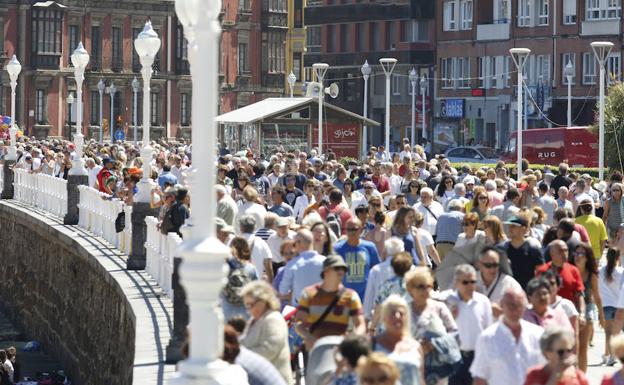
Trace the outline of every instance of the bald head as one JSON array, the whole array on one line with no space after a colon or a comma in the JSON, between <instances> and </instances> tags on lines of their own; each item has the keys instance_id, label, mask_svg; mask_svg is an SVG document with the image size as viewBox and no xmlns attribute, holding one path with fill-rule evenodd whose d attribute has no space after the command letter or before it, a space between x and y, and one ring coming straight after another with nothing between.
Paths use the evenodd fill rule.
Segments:
<instances>
[{"instance_id":1,"label":"bald head","mask_svg":"<svg viewBox=\"0 0 624 385\"><path fill-rule=\"evenodd\" d=\"M527 306L527 299L524 291L520 288L510 288L505 290L500 302L503 312L503 322L510 327L519 327L520 321Z\"/></svg>"},{"instance_id":2,"label":"bald head","mask_svg":"<svg viewBox=\"0 0 624 385\"><path fill-rule=\"evenodd\" d=\"M357 217L353 217L347 221L345 227L347 238L347 242L349 245L356 246L359 244L359 239L363 229L362 227L362 223Z\"/></svg>"},{"instance_id":3,"label":"bald head","mask_svg":"<svg viewBox=\"0 0 624 385\"><path fill-rule=\"evenodd\" d=\"M564 241L557 239L550 242L548 246L549 254L552 260L552 264L558 267L562 266L566 260L568 255L568 246Z\"/></svg>"}]
</instances>

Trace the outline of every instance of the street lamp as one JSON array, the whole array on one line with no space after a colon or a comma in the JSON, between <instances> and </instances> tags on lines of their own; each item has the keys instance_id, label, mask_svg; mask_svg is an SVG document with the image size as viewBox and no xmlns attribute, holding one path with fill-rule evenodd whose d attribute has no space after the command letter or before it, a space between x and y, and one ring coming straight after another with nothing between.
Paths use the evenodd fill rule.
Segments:
<instances>
[{"instance_id":1,"label":"street lamp","mask_svg":"<svg viewBox=\"0 0 624 385\"><path fill-rule=\"evenodd\" d=\"M80 41L78 45L71 56L71 60L74 67L74 71L77 88L77 103L76 112L77 110L76 133L74 136L74 142L76 149L76 155L72 161L72 167L69 171L69 175L88 175L82 156L83 152L84 139L82 123L83 114L82 109L82 87L84 79L84 72L90 58L88 53Z\"/></svg>"},{"instance_id":2,"label":"street lamp","mask_svg":"<svg viewBox=\"0 0 624 385\"><path fill-rule=\"evenodd\" d=\"M140 85L135 75L131 84L133 91L133 127L134 125L133 132L133 140L135 145L136 145L137 139L137 114L138 93Z\"/></svg>"},{"instance_id":3,"label":"street lamp","mask_svg":"<svg viewBox=\"0 0 624 385\"><path fill-rule=\"evenodd\" d=\"M398 60L394 58L382 58L378 60L382 66L386 79L386 100L385 111L386 109L385 118L385 138L386 156L386 160L390 160L390 94L390 85L391 75L394 68Z\"/></svg>"},{"instance_id":4,"label":"street lamp","mask_svg":"<svg viewBox=\"0 0 624 385\"><path fill-rule=\"evenodd\" d=\"M143 147L141 151L141 156L143 163L143 174L142 179L138 187L138 193L135 199L138 202L150 202L150 192L151 188L150 177L150 166L153 150L150 144L150 85L151 77L153 72L152 67L155 57L159 50L161 45L161 41L154 30L149 19L145 24L143 31L136 38L134 44L142 66L141 73L143 80Z\"/></svg>"},{"instance_id":5,"label":"street lamp","mask_svg":"<svg viewBox=\"0 0 624 385\"><path fill-rule=\"evenodd\" d=\"M422 135L423 139L427 139L426 126L426 94L428 86L428 81L423 74L421 77L420 82L420 90L422 98ZM431 146L433 146L433 143L431 143Z\"/></svg>"},{"instance_id":6,"label":"street lamp","mask_svg":"<svg viewBox=\"0 0 624 385\"><path fill-rule=\"evenodd\" d=\"M185 289L190 317L190 338L188 358L178 364L179 373L169 381L171 385L244 383L241 374L220 358L223 348L223 315L218 303L219 294L223 285L225 261L230 251L215 235L216 204L196 204L191 215L194 224L178 250L183 260L179 272L180 280ZM188 43L188 55L193 86L192 107L209 100L218 100L218 86L220 26L219 19L222 1L175 0L176 15L183 26ZM217 114L217 103L206 103L200 108L192 108L194 126L203 128L192 131L193 148L198 150L193 153L193 172L190 178L192 198L200 200L213 196L216 182L216 171L214 165L218 128L215 118Z\"/></svg>"},{"instance_id":7,"label":"street lamp","mask_svg":"<svg viewBox=\"0 0 624 385\"><path fill-rule=\"evenodd\" d=\"M523 119L522 114L523 116L523 68L531 52L531 50L527 48L511 48L509 51L513 61L517 69L517 130L517 177L519 181L522 174L522 146L523 130L522 125Z\"/></svg>"},{"instance_id":8,"label":"street lamp","mask_svg":"<svg viewBox=\"0 0 624 385\"><path fill-rule=\"evenodd\" d=\"M367 61L363 64L361 68L361 72L363 76L364 82L364 97L363 116L367 119L368 101L368 81L371 73L371 69ZM365 157L368 151L367 146L368 133L367 132L367 124L365 124L363 128L363 132L362 151Z\"/></svg>"},{"instance_id":9,"label":"street lamp","mask_svg":"<svg viewBox=\"0 0 624 385\"><path fill-rule=\"evenodd\" d=\"M16 55L13 55L12 58L6 67L8 73L10 77L11 95L11 115L10 138L10 147L7 156L7 160L12 161L17 161L16 144L16 134L17 130L15 124L16 117L15 116L15 103L16 95L15 91L17 84L17 79L21 70L21 63L17 60Z\"/></svg>"},{"instance_id":10,"label":"street lamp","mask_svg":"<svg viewBox=\"0 0 624 385\"><path fill-rule=\"evenodd\" d=\"M110 137L111 145L114 141L114 98L115 94L117 91L116 87L112 81L109 87L110 103L110 120L109 125L110 133Z\"/></svg>"},{"instance_id":11,"label":"street lamp","mask_svg":"<svg viewBox=\"0 0 624 385\"><path fill-rule=\"evenodd\" d=\"M323 81L324 77L329 67L328 63L314 63L312 67L315 72L317 79L318 84L319 82L318 103L319 110L318 113L318 154L321 158L323 151L323 147L322 149L323 141L323 106L325 91L324 92Z\"/></svg>"},{"instance_id":12,"label":"street lamp","mask_svg":"<svg viewBox=\"0 0 624 385\"><path fill-rule=\"evenodd\" d=\"M567 126L570 127L572 126L571 111L571 89L572 79L574 75L574 68L570 62L568 62L565 67L564 71L564 75L567 81L567 118Z\"/></svg>"},{"instance_id":13,"label":"street lamp","mask_svg":"<svg viewBox=\"0 0 624 385\"><path fill-rule=\"evenodd\" d=\"M293 98L294 88L296 80L296 77L292 71L291 71L287 78L289 86L290 86L290 97Z\"/></svg>"},{"instance_id":14,"label":"street lamp","mask_svg":"<svg viewBox=\"0 0 624 385\"><path fill-rule=\"evenodd\" d=\"M418 79L416 71L414 66L409 73L409 79L411 86L412 101L411 108L411 114L412 112L411 121L411 145L414 146L415 144L415 122L416 120L415 113L416 83Z\"/></svg>"},{"instance_id":15,"label":"street lamp","mask_svg":"<svg viewBox=\"0 0 624 385\"><path fill-rule=\"evenodd\" d=\"M99 127L100 136L99 141L101 145L103 142L103 95L106 87L104 82L101 78L97 84L97 86L99 94Z\"/></svg>"},{"instance_id":16,"label":"street lamp","mask_svg":"<svg viewBox=\"0 0 624 385\"><path fill-rule=\"evenodd\" d=\"M592 42L591 46L597 60L598 60L600 67L600 76L599 111L599 178L601 182L604 178L604 160L605 156L604 127L604 90L605 68L605 64L608 56L614 44L610 42Z\"/></svg>"},{"instance_id":17,"label":"street lamp","mask_svg":"<svg viewBox=\"0 0 624 385\"><path fill-rule=\"evenodd\" d=\"M73 94L70 93L68 97L67 98L68 107L69 111L68 119L69 133L69 138L71 141L71 132L72 128L71 123L72 110L72 106L74 102L74 99Z\"/></svg>"}]
</instances>

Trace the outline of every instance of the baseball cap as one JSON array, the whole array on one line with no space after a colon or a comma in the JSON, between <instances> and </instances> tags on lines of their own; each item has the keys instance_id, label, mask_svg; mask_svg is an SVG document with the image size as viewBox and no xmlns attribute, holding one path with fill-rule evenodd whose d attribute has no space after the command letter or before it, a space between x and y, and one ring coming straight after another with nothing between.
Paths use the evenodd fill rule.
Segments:
<instances>
[{"instance_id":1,"label":"baseball cap","mask_svg":"<svg viewBox=\"0 0 624 385\"><path fill-rule=\"evenodd\" d=\"M463 180L463 184L465 185L470 184L475 184L475 180L474 177L470 176L466 176Z\"/></svg>"},{"instance_id":2,"label":"baseball cap","mask_svg":"<svg viewBox=\"0 0 624 385\"><path fill-rule=\"evenodd\" d=\"M331 268L342 268L346 269L348 268L342 257L340 255L332 254L331 254L324 260L323 265L323 271L324 271Z\"/></svg>"},{"instance_id":3,"label":"baseball cap","mask_svg":"<svg viewBox=\"0 0 624 385\"><path fill-rule=\"evenodd\" d=\"M102 161L103 166L104 165L108 163L113 163L113 160L112 159L107 157L108 158L104 158Z\"/></svg>"},{"instance_id":4,"label":"baseball cap","mask_svg":"<svg viewBox=\"0 0 624 385\"><path fill-rule=\"evenodd\" d=\"M527 227L528 225L528 221L525 219L521 217L517 216L512 216L508 221L504 222L505 224L517 226L522 226Z\"/></svg>"},{"instance_id":5,"label":"baseball cap","mask_svg":"<svg viewBox=\"0 0 624 385\"><path fill-rule=\"evenodd\" d=\"M277 222L276 220L277 227L287 226L291 223L290 222L289 218L285 217L278 217Z\"/></svg>"}]
</instances>

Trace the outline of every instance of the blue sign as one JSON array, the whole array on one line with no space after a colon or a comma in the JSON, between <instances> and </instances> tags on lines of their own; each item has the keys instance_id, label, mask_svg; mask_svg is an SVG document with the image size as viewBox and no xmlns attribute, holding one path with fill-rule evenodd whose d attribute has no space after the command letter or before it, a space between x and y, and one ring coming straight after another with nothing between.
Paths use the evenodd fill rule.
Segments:
<instances>
[{"instance_id":1,"label":"blue sign","mask_svg":"<svg viewBox=\"0 0 624 385\"><path fill-rule=\"evenodd\" d=\"M116 130L114 134L115 140L124 141L125 139L125 134L123 130L119 129L120 130Z\"/></svg>"},{"instance_id":2,"label":"blue sign","mask_svg":"<svg viewBox=\"0 0 624 385\"><path fill-rule=\"evenodd\" d=\"M464 118L464 99L443 99L441 102L441 117L446 118Z\"/></svg>"}]
</instances>

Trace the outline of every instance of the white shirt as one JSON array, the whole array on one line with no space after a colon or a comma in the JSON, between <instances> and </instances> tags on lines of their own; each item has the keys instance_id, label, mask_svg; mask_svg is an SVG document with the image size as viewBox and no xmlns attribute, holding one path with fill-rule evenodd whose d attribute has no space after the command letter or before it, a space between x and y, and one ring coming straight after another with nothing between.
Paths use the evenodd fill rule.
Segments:
<instances>
[{"instance_id":1,"label":"white shirt","mask_svg":"<svg viewBox=\"0 0 624 385\"><path fill-rule=\"evenodd\" d=\"M264 266L264 260L267 259L272 260L271 250L265 241L261 238L252 234L246 233L241 235L248 241L251 251L251 261L254 265L258 274L258 278L262 277L265 271Z\"/></svg>"},{"instance_id":2,"label":"white shirt","mask_svg":"<svg viewBox=\"0 0 624 385\"><path fill-rule=\"evenodd\" d=\"M429 255L428 247L434 245L435 245L435 243L432 236L428 231L424 229L420 229L420 231L418 231L419 237L419 241L423 249L425 256L427 265L430 266L432 265L430 256Z\"/></svg>"},{"instance_id":3,"label":"white shirt","mask_svg":"<svg viewBox=\"0 0 624 385\"><path fill-rule=\"evenodd\" d=\"M577 317L579 313L573 303L569 300L565 298L561 297L557 295L555 302L548 306L552 309L561 309L565 313L568 318Z\"/></svg>"},{"instance_id":4,"label":"white shirt","mask_svg":"<svg viewBox=\"0 0 624 385\"><path fill-rule=\"evenodd\" d=\"M477 340L474 359L470 369L471 376L486 380L489 385L523 385L529 368L546 362L542 354L539 342L543 332L543 328L520 319L521 333L517 342L510 329L501 320L500 320L483 331Z\"/></svg>"},{"instance_id":5,"label":"white shirt","mask_svg":"<svg viewBox=\"0 0 624 385\"><path fill-rule=\"evenodd\" d=\"M301 223L305 209L311 204L316 202L313 196L310 200L306 194L299 196L295 201L295 203L293 209L294 215L297 221L297 223Z\"/></svg>"},{"instance_id":6,"label":"white shirt","mask_svg":"<svg viewBox=\"0 0 624 385\"><path fill-rule=\"evenodd\" d=\"M266 242L270 249L272 256L272 260L274 263L278 263L285 262L280 252L280 248L283 241L288 240L293 240L296 234L293 230L288 230L287 236L283 238L279 236L277 232L269 237Z\"/></svg>"},{"instance_id":7,"label":"white shirt","mask_svg":"<svg viewBox=\"0 0 624 385\"><path fill-rule=\"evenodd\" d=\"M97 165L90 169L88 171L88 187L94 188L98 189L95 186L97 181L97 177L98 173L102 170L102 166Z\"/></svg>"},{"instance_id":8,"label":"white shirt","mask_svg":"<svg viewBox=\"0 0 624 385\"><path fill-rule=\"evenodd\" d=\"M518 289L522 289L519 283L511 276L503 273L499 273L498 277L488 286L483 282L482 274L477 274L477 291L487 296L491 303L499 304L505 291L510 288Z\"/></svg>"},{"instance_id":9,"label":"white shirt","mask_svg":"<svg viewBox=\"0 0 624 385\"><path fill-rule=\"evenodd\" d=\"M256 223L255 228L258 229L264 228L264 219L267 213L266 209L262 206L256 203L252 202L246 202L240 206L234 224L236 234L240 234L239 220L242 216L247 215L252 215L256 219Z\"/></svg>"},{"instance_id":10,"label":"white shirt","mask_svg":"<svg viewBox=\"0 0 624 385\"><path fill-rule=\"evenodd\" d=\"M475 234L472 238L468 239L466 237L466 233L464 232L459 234L456 242L454 247L457 248L474 243L476 243L479 238L485 237L485 232L481 230L476 230Z\"/></svg>"},{"instance_id":11,"label":"white shirt","mask_svg":"<svg viewBox=\"0 0 624 385\"><path fill-rule=\"evenodd\" d=\"M545 195L537 198L536 203L539 207L543 209L546 215L546 219L544 223L552 227L553 223L554 212L558 207L558 206L554 198L548 195Z\"/></svg>"},{"instance_id":12,"label":"white shirt","mask_svg":"<svg viewBox=\"0 0 624 385\"><path fill-rule=\"evenodd\" d=\"M427 209L421 202L414 204L413 208L423 214L424 220L422 228L428 231L432 235L436 235L436 230L437 220L444 212L444 208L440 203L432 200Z\"/></svg>"},{"instance_id":13,"label":"white shirt","mask_svg":"<svg viewBox=\"0 0 624 385\"><path fill-rule=\"evenodd\" d=\"M382 262L374 266L369 272L365 293L363 306L364 310L364 314L367 319L372 319L372 313L375 307L374 303L377 293L378 288L387 280L395 276L395 274L391 266L391 262L392 258L388 257Z\"/></svg>"},{"instance_id":14,"label":"white shirt","mask_svg":"<svg viewBox=\"0 0 624 385\"><path fill-rule=\"evenodd\" d=\"M606 279L606 266L604 266L599 269L598 284L603 307L609 306L616 307L618 303L618 299L620 295L620 290L622 287L622 279L624 271L624 268L616 266L612 273L612 279L609 283Z\"/></svg>"},{"instance_id":15,"label":"white shirt","mask_svg":"<svg viewBox=\"0 0 624 385\"><path fill-rule=\"evenodd\" d=\"M475 291L471 299L466 302L461 299L457 290L453 295L449 296L449 300L453 300L458 309L456 320L458 327L460 345L460 349L464 351L472 351L476 349L477 339L481 332L491 325L494 321L490 302L488 298L484 295Z\"/></svg>"}]
</instances>

